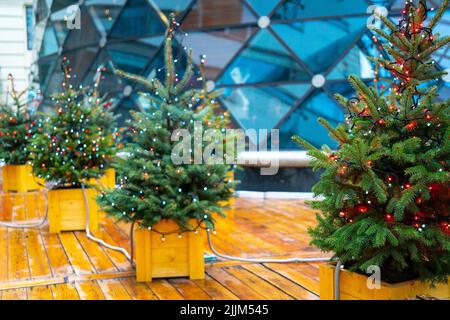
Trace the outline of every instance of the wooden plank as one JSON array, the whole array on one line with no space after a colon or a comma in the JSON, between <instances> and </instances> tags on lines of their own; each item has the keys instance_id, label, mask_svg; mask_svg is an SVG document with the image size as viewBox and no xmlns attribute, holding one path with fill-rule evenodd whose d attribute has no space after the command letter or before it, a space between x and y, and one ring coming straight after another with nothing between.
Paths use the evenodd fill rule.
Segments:
<instances>
[{"instance_id":1,"label":"wooden plank","mask_svg":"<svg viewBox=\"0 0 450 320\"><path fill-rule=\"evenodd\" d=\"M28 300L53 300L53 295L51 289L47 286L38 286L34 287L28 288L27 289Z\"/></svg>"},{"instance_id":2,"label":"wooden plank","mask_svg":"<svg viewBox=\"0 0 450 320\"><path fill-rule=\"evenodd\" d=\"M118 227L116 223L114 223L114 219L110 217L110 218L103 219L102 228L104 232L105 232L115 241L116 245L120 246L129 250L130 246L130 239L129 234L126 233ZM130 227L130 224L126 225Z\"/></svg>"},{"instance_id":3,"label":"wooden plank","mask_svg":"<svg viewBox=\"0 0 450 320\"><path fill-rule=\"evenodd\" d=\"M8 250L8 232L6 228L0 227L0 278L0 282L8 280L8 268L10 256Z\"/></svg>"},{"instance_id":4,"label":"wooden plank","mask_svg":"<svg viewBox=\"0 0 450 320\"><path fill-rule=\"evenodd\" d=\"M76 237L80 243L89 258L89 259L95 268L97 272L104 273L119 271L114 265L110 259L105 253L102 246L87 238L86 233L84 232L75 232Z\"/></svg>"},{"instance_id":5,"label":"wooden plank","mask_svg":"<svg viewBox=\"0 0 450 320\"><path fill-rule=\"evenodd\" d=\"M76 274L89 274L95 272L95 269L89 260L87 256L82 247L75 236L73 232L64 232L59 235L61 242L63 245L66 253L69 258L70 262L74 269Z\"/></svg>"},{"instance_id":6,"label":"wooden plank","mask_svg":"<svg viewBox=\"0 0 450 320\"><path fill-rule=\"evenodd\" d=\"M272 271L260 264L247 264L242 266L245 269L262 278L266 281L277 287L277 288L296 299L303 300L316 300L320 298L292 281L287 279L279 274Z\"/></svg>"},{"instance_id":7,"label":"wooden plank","mask_svg":"<svg viewBox=\"0 0 450 320\"><path fill-rule=\"evenodd\" d=\"M243 282L226 272L221 268L211 267L206 270L207 274L220 283L238 297L243 300L261 300L265 298L263 296L248 286Z\"/></svg>"},{"instance_id":8,"label":"wooden plank","mask_svg":"<svg viewBox=\"0 0 450 320\"><path fill-rule=\"evenodd\" d=\"M77 291L81 300L102 300L106 299L101 289L96 281L87 281L83 282L76 282L75 285Z\"/></svg>"},{"instance_id":9,"label":"wooden plank","mask_svg":"<svg viewBox=\"0 0 450 320\"><path fill-rule=\"evenodd\" d=\"M127 300L131 299L131 297L127 292L125 288L120 281L121 280L116 279L112 279L110 280L99 280L98 283L104 295L107 300Z\"/></svg>"},{"instance_id":10,"label":"wooden plank","mask_svg":"<svg viewBox=\"0 0 450 320\"><path fill-rule=\"evenodd\" d=\"M27 229L26 232L26 239L28 255L28 261L30 269L31 277L33 279L52 276L52 273L42 240L39 231L35 229Z\"/></svg>"},{"instance_id":11,"label":"wooden plank","mask_svg":"<svg viewBox=\"0 0 450 320\"><path fill-rule=\"evenodd\" d=\"M235 266L231 267L224 267L225 270L232 275L243 282L248 286L256 291L267 299L274 300L292 300L293 298L277 288L268 282L252 273L251 273L240 266Z\"/></svg>"},{"instance_id":12,"label":"wooden plank","mask_svg":"<svg viewBox=\"0 0 450 320\"><path fill-rule=\"evenodd\" d=\"M206 276L205 279L192 280L195 284L208 294L213 300L239 300L239 298L221 284L215 280L208 276Z\"/></svg>"},{"instance_id":13,"label":"wooden plank","mask_svg":"<svg viewBox=\"0 0 450 320\"><path fill-rule=\"evenodd\" d=\"M161 279L157 279L151 282L146 282L149 287L155 294L160 300L182 300L184 299L177 289L174 288L167 280Z\"/></svg>"},{"instance_id":14,"label":"wooden plank","mask_svg":"<svg viewBox=\"0 0 450 320\"><path fill-rule=\"evenodd\" d=\"M211 298L209 295L193 282L191 280L182 278L178 278L174 279L169 279L170 284L172 284L183 296L186 300L210 300Z\"/></svg>"},{"instance_id":15,"label":"wooden plank","mask_svg":"<svg viewBox=\"0 0 450 320\"><path fill-rule=\"evenodd\" d=\"M5 290L16 289L34 287L41 286L45 286L53 284L61 284L66 282L64 277L59 277L57 278L30 280L28 280L12 281L0 283L0 290Z\"/></svg>"},{"instance_id":16,"label":"wooden plank","mask_svg":"<svg viewBox=\"0 0 450 320\"><path fill-rule=\"evenodd\" d=\"M130 271L128 272L123 272L105 273L99 274L75 275L70 275L63 277L55 277L42 279L36 279L26 280L7 282L0 283L0 290L6 290L20 288L24 288L40 286L46 286L54 284L75 283L86 281L98 280L117 279L125 278L130 277L135 277L135 271Z\"/></svg>"},{"instance_id":17,"label":"wooden plank","mask_svg":"<svg viewBox=\"0 0 450 320\"><path fill-rule=\"evenodd\" d=\"M117 251L109 249L110 248L103 248L105 253L106 253L113 263L118 270L123 271L128 271L132 269L131 265L127 258L121 253ZM102 226L99 233L95 235L95 236L100 239L104 240L105 242L114 246L119 246L119 242L118 244L106 231ZM129 251L130 250L129 245L128 247L124 247L125 249Z\"/></svg>"},{"instance_id":18,"label":"wooden plank","mask_svg":"<svg viewBox=\"0 0 450 320\"><path fill-rule=\"evenodd\" d=\"M8 250L9 254L8 267L8 280L22 280L30 278L30 272L27 255L25 232L19 229L8 228L9 247ZM13 222L20 222L24 220L24 203L21 195L14 196L13 203Z\"/></svg>"},{"instance_id":19,"label":"wooden plank","mask_svg":"<svg viewBox=\"0 0 450 320\"><path fill-rule=\"evenodd\" d=\"M148 287L146 283L137 283L135 277L129 277L131 278L127 278L121 279L121 282L131 297L135 300L156 300L158 299L151 289Z\"/></svg>"},{"instance_id":20,"label":"wooden plank","mask_svg":"<svg viewBox=\"0 0 450 320\"><path fill-rule=\"evenodd\" d=\"M51 290L53 294L54 300L79 300L79 296L77 291L74 285L70 283L66 283L64 284L59 284L50 286Z\"/></svg>"},{"instance_id":21,"label":"wooden plank","mask_svg":"<svg viewBox=\"0 0 450 320\"><path fill-rule=\"evenodd\" d=\"M68 275L74 273L74 270L67 256L63 246L60 240L59 235L51 234L46 230L41 231L43 244L46 250L47 255L52 272L53 276L61 276Z\"/></svg>"},{"instance_id":22,"label":"wooden plank","mask_svg":"<svg viewBox=\"0 0 450 320\"><path fill-rule=\"evenodd\" d=\"M22 289L14 289L3 291L2 296L2 300L26 300L28 299L27 294L27 292L25 288L20 288Z\"/></svg>"},{"instance_id":23,"label":"wooden plank","mask_svg":"<svg viewBox=\"0 0 450 320\"><path fill-rule=\"evenodd\" d=\"M318 270L314 267L306 263L294 263L290 264L274 263L265 264L266 267L280 274L303 287L316 295L319 295L319 279Z\"/></svg>"}]
</instances>

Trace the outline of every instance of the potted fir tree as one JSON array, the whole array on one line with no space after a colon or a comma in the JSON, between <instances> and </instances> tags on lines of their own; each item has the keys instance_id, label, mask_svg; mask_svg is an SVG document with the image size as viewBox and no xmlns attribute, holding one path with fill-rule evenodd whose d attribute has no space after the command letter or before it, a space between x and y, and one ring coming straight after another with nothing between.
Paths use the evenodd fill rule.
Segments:
<instances>
[{"instance_id":1,"label":"potted fir tree","mask_svg":"<svg viewBox=\"0 0 450 320\"><path fill-rule=\"evenodd\" d=\"M408 1L397 26L387 18L379 17L390 30L389 34L377 29L373 30L385 40L386 59L380 58L372 59L380 66L391 72L394 78L390 87L380 91L376 86L370 87L355 76L350 76L350 82L356 91L356 97L347 99L337 94L337 99L348 111L345 123L333 128L323 119L318 120L329 130L330 134L340 145L334 153L326 146L321 151L299 137L293 138L309 150L314 168L324 170L319 181L313 188L314 194L323 196L325 200L312 202L313 208L322 211L317 215L318 225L309 231L313 238L312 243L325 251L334 252L344 266L340 279L340 294L342 298L359 299L402 299L414 297L419 294L428 294L440 298L450 298L448 279L450 270L449 171L450 148L449 139L449 101L437 101L437 87L429 85L445 73L436 69L431 56L435 52L449 43L450 37L434 35L432 31L448 4L446 0L425 27L428 11L425 1L419 1L417 6ZM323 265L320 271L321 299L333 299L333 281L334 265ZM381 275L381 287L372 282ZM375 272L371 279L366 276Z\"/></svg>"},{"instance_id":2,"label":"potted fir tree","mask_svg":"<svg viewBox=\"0 0 450 320\"><path fill-rule=\"evenodd\" d=\"M108 110L105 110L104 102L96 97L89 97L90 93L86 89L75 90L70 83L70 69L69 62L65 57L62 66L64 71L63 92L52 95L55 112L44 121L42 130L33 137L30 148L33 167L33 172L39 177L45 179L50 190L48 194L49 208L49 228L51 233L57 233L70 230L85 230L86 224L86 208L82 185L88 183L90 179L101 177L115 152L113 136L101 126L103 116L111 118ZM91 231L96 231L98 227L98 214L95 199L97 194L94 188L86 188L90 217L89 221Z\"/></svg>"},{"instance_id":3,"label":"potted fir tree","mask_svg":"<svg viewBox=\"0 0 450 320\"><path fill-rule=\"evenodd\" d=\"M13 100L0 105L0 157L5 163L2 169L3 181L3 191L26 192L32 190L42 189L44 183L33 176L31 172L31 166L28 164L30 152L28 147L30 139L38 129L37 121L36 117L29 108L29 103L23 97L26 91L18 92L15 89L13 76L10 73L9 77L11 92L7 97Z\"/></svg>"},{"instance_id":4,"label":"potted fir tree","mask_svg":"<svg viewBox=\"0 0 450 320\"><path fill-rule=\"evenodd\" d=\"M178 80L172 52L172 44L176 23L172 15L165 41L165 80L162 84L157 78L151 80L117 71L121 75L144 85L149 90L143 96L149 98L150 106L145 112L133 112L130 133L132 142L124 149L128 152L128 157L118 161L116 167L121 183L119 188L108 191L98 197L98 202L105 211L119 220L136 224L136 272L138 281L150 281L156 277L171 277L188 276L192 279L204 278L204 228L214 229L213 213L222 213L221 204L231 196L234 184L226 178L231 166L214 162L206 164L194 163L192 154L187 154L188 161L178 164L171 158L178 155L177 146L184 146L184 152L198 148L202 150L202 142L195 145L193 141L186 139L183 144L179 139L173 139L179 129L185 129L194 136L194 126L200 123L204 129L215 128L218 120L222 121L222 117L219 113L216 117L212 112L213 96L205 91L191 88L194 72L190 53L184 76Z\"/></svg>"}]
</instances>

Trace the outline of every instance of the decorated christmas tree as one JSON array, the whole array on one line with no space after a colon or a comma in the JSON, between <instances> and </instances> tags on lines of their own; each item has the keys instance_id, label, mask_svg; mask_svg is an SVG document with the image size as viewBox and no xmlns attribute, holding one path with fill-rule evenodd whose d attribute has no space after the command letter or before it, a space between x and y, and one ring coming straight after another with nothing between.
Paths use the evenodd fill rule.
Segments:
<instances>
[{"instance_id":1,"label":"decorated christmas tree","mask_svg":"<svg viewBox=\"0 0 450 320\"><path fill-rule=\"evenodd\" d=\"M26 164L29 159L30 152L28 148L29 141L32 136L37 130L37 120L35 116L29 108L28 102L24 97L26 91L17 92L14 85L14 79L12 75L8 75L8 79L10 84L10 91L4 103L0 104L0 159L4 160L7 165L21 165Z\"/></svg>"},{"instance_id":2,"label":"decorated christmas tree","mask_svg":"<svg viewBox=\"0 0 450 320\"><path fill-rule=\"evenodd\" d=\"M376 64L392 73L391 84L381 91L376 86L369 86L355 76L350 76L349 80L356 92L356 96L348 99L336 94L337 99L347 110L346 122L333 129L323 118L318 120L329 130L330 136L339 143L336 152L325 146L320 150L298 137L293 137L299 144L308 149L314 169L323 170L320 180L313 188L314 194L324 198L320 201L312 201L312 207L321 211L317 216L318 225L309 231L313 238L312 244L326 251L333 251L347 269L363 273L372 265L380 266L382 279L393 282L418 278L444 282L450 273L449 168L450 161L449 126L449 100L439 102L436 83L446 72L437 69L432 57L435 52L449 44L450 37L432 33L434 28L448 6L448 0L444 0L439 10L434 11L431 18L425 1L407 2L402 16L397 25L388 18L380 16L389 33L373 27L374 32L384 40L385 58L378 57L373 59Z\"/></svg>"},{"instance_id":3,"label":"decorated christmas tree","mask_svg":"<svg viewBox=\"0 0 450 320\"><path fill-rule=\"evenodd\" d=\"M210 142L194 141L194 126L201 125L204 131L208 129L224 129L223 125L228 121L227 115L215 111L215 94L206 92L205 88L196 89L199 80L204 83L203 77L195 72L190 51L187 60L187 66L183 72L177 72L172 50L175 30L178 25L172 16L170 20L170 26L166 34L164 52L165 56L164 81L155 78L151 80L117 70L118 74L143 85L149 90L142 95L149 100L149 108L143 112L133 112L130 127L130 138L132 142L125 148L128 156L117 163L116 168L121 179L120 188L108 191L97 198L104 211L120 220L131 222L137 222L140 227L152 228L158 222L168 219L177 223L180 229L172 231L178 233L194 230L199 227L214 228L214 213L222 214L222 202L231 197L234 184L226 179L231 166L223 163L219 150L213 148L209 151L203 151ZM220 136L221 130L217 130L213 136L216 141L215 146L223 146L224 140ZM194 161L194 154L199 151L201 156L200 161ZM209 160L202 156L206 153L210 155ZM196 219L195 224L190 223L190 219ZM175 159L183 158L181 163ZM185 134L191 135L192 139L188 138Z\"/></svg>"},{"instance_id":4,"label":"decorated christmas tree","mask_svg":"<svg viewBox=\"0 0 450 320\"><path fill-rule=\"evenodd\" d=\"M110 103L93 94L87 88L74 89L70 83L71 77L71 70L69 61L65 58L62 65L64 75L63 92L52 95L52 102L56 111L42 123L42 131L34 136L31 142L31 156L35 175L57 185L54 188L79 188L82 183L102 175L111 158L115 153L114 138L111 123L105 124L105 120L113 121L114 117L108 109Z\"/></svg>"}]
</instances>

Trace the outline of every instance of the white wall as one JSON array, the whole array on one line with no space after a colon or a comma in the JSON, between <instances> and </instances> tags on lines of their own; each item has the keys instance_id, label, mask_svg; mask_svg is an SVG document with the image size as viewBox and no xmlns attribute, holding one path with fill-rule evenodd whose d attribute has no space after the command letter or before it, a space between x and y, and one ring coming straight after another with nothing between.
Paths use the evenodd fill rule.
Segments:
<instances>
[{"instance_id":1,"label":"white wall","mask_svg":"<svg viewBox=\"0 0 450 320\"><path fill-rule=\"evenodd\" d=\"M27 89L29 81L29 72L32 56L32 51L27 49L26 16L25 5L32 5L32 0L0 0L0 95L3 96L6 91L6 87L8 84L7 77L9 73L13 74L17 91Z\"/></svg>"}]
</instances>

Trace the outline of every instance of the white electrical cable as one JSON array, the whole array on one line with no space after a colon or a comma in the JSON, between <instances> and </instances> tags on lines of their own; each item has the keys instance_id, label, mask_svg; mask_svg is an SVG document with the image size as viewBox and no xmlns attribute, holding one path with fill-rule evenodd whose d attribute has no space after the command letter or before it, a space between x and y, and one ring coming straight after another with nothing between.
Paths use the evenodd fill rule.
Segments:
<instances>
[{"instance_id":1,"label":"white electrical cable","mask_svg":"<svg viewBox=\"0 0 450 320\"><path fill-rule=\"evenodd\" d=\"M82 191L86 209L86 232L87 238L103 246L112 250L121 252L128 259L133 266L135 264L134 263L130 254L125 249L121 247L113 246L100 239L97 238L90 233L90 229L89 216L90 218L89 205L88 200L84 184L81 184ZM133 246L133 243L131 243L131 246Z\"/></svg>"},{"instance_id":2,"label":"white electrical cable","mask_svg":"<svg viewBox=\"0 0 450 320\"><path fill-rule=\"evenodd\" d=\"M48 197L47 192L44 192L45 200L45 213L43 218L42 221L35 223L22 224L16 223L0 222L0 227L4 227L18 229L26 229L39 228L43 225L44 225L48 217ZM24 207L26 207L25 204L25 198L24 199ZM21 195L24 197L26 196L25 195Z\"/></svg>"},{"instance_id":3,"label":"white electrical cable","mask_svg":"<svg viewBox=\"0 0 450 320\"><path fill-rule=\"evenodd\" d=\"M334 280L334 300L340 300L340 273L342 264L340 260L338 259L335 267Z\"/></svg>"}]
</instances>

